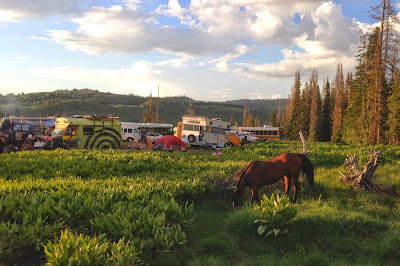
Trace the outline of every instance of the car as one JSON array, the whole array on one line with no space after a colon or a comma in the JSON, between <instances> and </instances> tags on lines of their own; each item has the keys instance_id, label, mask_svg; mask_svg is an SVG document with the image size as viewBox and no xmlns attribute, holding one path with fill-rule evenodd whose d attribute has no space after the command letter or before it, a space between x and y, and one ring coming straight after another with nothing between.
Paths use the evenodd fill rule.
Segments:
<instances>
[{"instance_id":1,"label":"car","mask_svg":"<svg viewBox=\"0 0 400 266\"><path fill-rule=\"evenodd\" d=\"M150 141L154 144L157 141L163 137L163 135L153 132L148 132L147 134L147 138L151 140Z\"/></svg>"},{"instance_id":2,"label":"car","mask_svg":"<svg viewBox=\"0 0 400 266\"><path fill-rule=\"evenodd\" d=\"M261 140L253 134L254 133L244 131L243 133L245 137L245 141L248 142L255 142Z\"/></svg>"}]
</instances>

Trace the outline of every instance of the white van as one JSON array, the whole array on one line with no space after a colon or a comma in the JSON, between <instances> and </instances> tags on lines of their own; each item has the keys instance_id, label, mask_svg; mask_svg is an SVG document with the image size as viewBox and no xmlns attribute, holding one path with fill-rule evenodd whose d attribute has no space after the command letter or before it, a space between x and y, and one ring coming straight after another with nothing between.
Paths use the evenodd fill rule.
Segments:
<instances>
[{"instance_id":1,"label":"white van","mask_svg":"<svg viewBox=\"0 0 400 266\"><path fill-rule=\"evenodd\" d=\"M128 122L121 122L121 135L122 141L128 141L132 142L135 141L139 141L140 139L139 131L139 127L138 123Z\"/></svg>"}]
</instances>

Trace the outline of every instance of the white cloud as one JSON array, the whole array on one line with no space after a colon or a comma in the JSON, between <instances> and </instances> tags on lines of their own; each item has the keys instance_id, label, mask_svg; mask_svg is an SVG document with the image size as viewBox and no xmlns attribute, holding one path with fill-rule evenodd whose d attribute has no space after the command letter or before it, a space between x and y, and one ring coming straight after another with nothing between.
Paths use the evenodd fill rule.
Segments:
<instances>
[{"instance_id":1,"label":"white cloud","mask_svg":"<svg viewBox=\"0 0 400 266\"><path fill-rule=\"evenodd\" d=\"M163 61L155 62L154 65L157 66L162 66L179 67L186 67L188 64L189 59L180 59L176 58L176 59L165 60Z\"/></svg>"},{"instance_id":2,"label":"white cloud","mask_svg":"<svg viewBox=\"0 0 400 266\"><path fill-rule=\"evenodd\" d=\"M71 66L47 67L38 67L29 71L29 76L36 78L44 79L60 88L60 84L68 84L72 88L76 88L78 83L81 87L109 90L111 88L116 88L121 93L132 93L138 95L146 96L152 93L156 93L158 85L162 90L159 96L178 95L182 95L187 93L186 89L175 83L170 81L163 76L163 71L159 70L150 62L144 60L133 63L130 68L114 69L84 69Z\"/></svg>"},{"instance_id":3,"label":"white cloud","mask_svg":"<svg viewBox=\"0 0 400 266\"><path fill-rule=\"evenodd\" d=\"M62 15L71 14L79 12L79 4L81 3L88 2L88 0L58 0L54 1L42 0L35 0L34 2L25 0L0 0L0 21L5 21L16 22L24 19L28 19L43 18L52 15Z\"/></svg>"}]
</instances>

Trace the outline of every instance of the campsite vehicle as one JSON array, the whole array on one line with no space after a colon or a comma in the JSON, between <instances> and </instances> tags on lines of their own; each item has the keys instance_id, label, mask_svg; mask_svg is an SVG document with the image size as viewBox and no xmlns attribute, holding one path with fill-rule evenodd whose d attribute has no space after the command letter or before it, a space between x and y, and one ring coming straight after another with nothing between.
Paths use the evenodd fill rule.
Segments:
<instances>
[{"instance_id":1,"label":"campsite vehicle","mask_svg":"<svg viewBox=\"0 0 400 266\"><path fill-rule=\"evenodd\" d=\"M140 133L139 135L140 130L144 128L148 133L151 132L157 133L163 135L169 135L173 134L173 125L171 124L146 123L144 123L122 122L121 123L121 136L123 141L139 141L140 139Z\"/></svg>"},{"instance_id":2,"label":"campsite vehicle","mask_svg":"<svg viewBox=\"0 0 400 266\"><path fill-rule=\"evenodd\" d=\"M226 133L228 137L228 141L227 145L230 146L237 146L241 144L241 140L237 133L238 132L232 131L227 131Z\"/></svg>"},{"instance_id":3,"label":"campsite vehicle","mask_svg":"<svg viewBox=\"0 0 400 266\"><path fill-rule=\"evenodd\" d=\"M219 118L208 119L208 118L197 116L182 116L182 126L178 125L177 130L179 131L175 134L178 136L181 135L182 141L186 144L213 147L217 148L226 146L228 140L228 136L226 136L225 132L230 130L230 122L223 121ZM180 128L182 129L180 133Z\"/></svg>"},{"instance_id":4,"label":"campsite vehicle","mask_svg":"<svg viewBox=\"0 0 400 266\"><path fill-rule=\"evenodd\" d=\"M77 116L59 118L55 120L55 128L52 133L51 136L54 148L63 148L70 149L68 148L89 149L121 149L121 125L117 117L111 116L105 116L75 115Z\"/></svg>"},{"instance_id":5,"label":"campsite vehicle","mask_svg":"<svg viewBox=\"0 0 400 266\"><path fill-rule=\"evenodd\" d=\"M225 147L228 142L228 137L225 133L227 132L225 131L230 131L230 122L228 122L224 121L219 118L215 118L211 119L206 119L206 129L204 133L203 140L205 146L220 148Z\"/></svg>"},{"instance_id":6,"label":"campsite vehicle","mask_svg":"<svg viewBox=\"0 0 400 266\"><path fill-rule=\"evenodd\" d=\"M245 132L247 131L243 132L243 133L245 137L245 141L250 142L255 142L259 140L259 138L255 136L252 132Z\"/></svg>"},{"instance_id":7,"label":"campsite vehicle","mask_svg":"<svg viewBox=\"0 0 400 266\"><path fill-rule=\"evenodd\" d=\"M140 137L138 126L138 123L125 122L121 122L121 137L123 141L128 141L130 142L137 141L141 138Z\"/></svg>"},{"instance_id":8,"label":"campsite vehicle","mask_svg":"<svg viewBox=\"0 0 400 266\"><path fill-rule=\"evenodd\" d=\"M163 137L163 135L156 133L152 132L148 132L147 134L147 138L150 139L150 140L153 144Z\"/></svg>"},{"instance_id":9,"label":"campsite vehicle","mask_svg":"<svg viewBox=\"0 0 400 266\"><path fill-rule=\"evenodd\" d=\"M181 136L182 141L186 144L195 145L203 145L203 134L205 130L206 126L206 120L208 120L204 117L198 116L183 116L181 126L178 123L178 127L176 135L177 137Z\"/></svg>"},{"instance_id":10,"label":"campsite vehicle","mask_svg":"<svg viewBox=\"0 0 400 266\"><path fill-rule=\"evenodd\" d=\"M266 126L262 127L239 127L239 130L244 131L250 132L252 133L261 140L279 140L281 137L280 131L279 127L275 127Z\"/></svg>"},{"instance_id":11,"label":"campsite vehicle","mask_svg":"<svg viewBox=\"0 0 400 266\"><path fill-rule=\"evenodd\" d=\"M6 117L0 119L1 125L1 130L8 132L11 128L15 131L19 130L20 132L30 134L43 134L47 128L54 126L55 118L53 117L43 118L37 117L31 118L33 117L17 117L12 116Z\"/></svg>"}]
</instances>

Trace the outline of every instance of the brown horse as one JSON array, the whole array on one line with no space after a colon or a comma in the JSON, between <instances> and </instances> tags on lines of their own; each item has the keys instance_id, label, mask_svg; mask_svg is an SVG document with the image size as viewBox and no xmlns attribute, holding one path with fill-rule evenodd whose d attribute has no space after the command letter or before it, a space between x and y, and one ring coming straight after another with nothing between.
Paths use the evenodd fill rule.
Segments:
<instances>
[{"instance_id":1,"label":"brown horse","mask_svg":"<svg viewBox=\"0 0 400 266\"><path fill-rule=\"evenodd\" d=\"M301 172L306 175L306 178L309 184L314 188L314 167L310 160L304 154L289 153L285 153L266 161L254 161L237 173L237 175L240 175L234 190L232 203L234 208L239 207L244 203L241 198L245 188L248 187L252 190L252 201L258 201L258 191L261 187L275 183L282 179L284 176L285 180L285 194L289 193L291 185L291 181L293 178L294 188L294 193L293 202L297 202L297 197L300 190L299 181L299 176Z\"/></svg>"}]
</instances>

